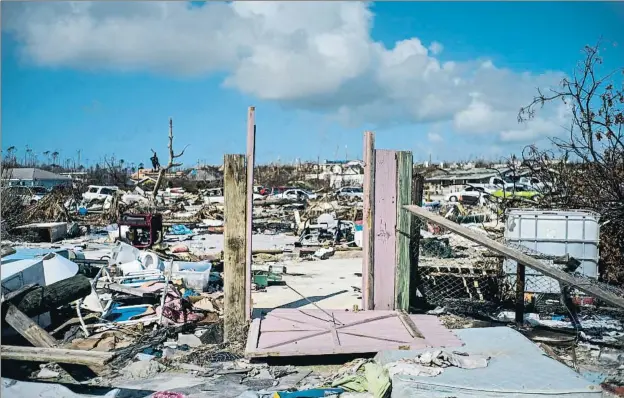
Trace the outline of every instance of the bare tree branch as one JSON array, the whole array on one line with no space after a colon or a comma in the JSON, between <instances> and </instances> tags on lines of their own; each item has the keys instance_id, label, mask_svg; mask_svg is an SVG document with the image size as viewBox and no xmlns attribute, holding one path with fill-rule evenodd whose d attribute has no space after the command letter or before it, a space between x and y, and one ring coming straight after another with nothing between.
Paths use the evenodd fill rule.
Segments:
<instances>
[{"instance_id":1,"label":"bare tree branch","mask_svg":"<svg viewBox=\"0 0 624 398\"><path fill-rule=\"evenodd\" d=\"M167 166L160 168L158 177L155 185L152 192L152 199L155 201L156 198L161 185L162 185L165 175L168 172L173 168L182 166L182 163L174 163L174 159L180 158L188 147L187 144L182 151L177 155L174 154L173 143L173 125L172 118L170 118L169 123L169 136L168 134L169 141L168 146L169 154L169 158ZM155 155L156 152L152 150Z\"/></svg>"}]
</instances>

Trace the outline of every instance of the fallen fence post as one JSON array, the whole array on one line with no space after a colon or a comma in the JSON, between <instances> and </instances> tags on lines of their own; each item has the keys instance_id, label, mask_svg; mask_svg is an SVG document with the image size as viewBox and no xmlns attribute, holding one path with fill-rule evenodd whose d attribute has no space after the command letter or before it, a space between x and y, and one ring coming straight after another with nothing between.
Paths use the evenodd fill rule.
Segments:
<instances>
[{"instance_id":1,"label":"fallen fence post","mask_svg":"<svg viewBox=\"0 0 624 398\"><path fill-rule=\"evenodd\" d=\"M417 215L437 224L446 229L474 242L481 244L489 249L515 261L538 271L545 275L593 296L619 308L624 308L624 298L600 287L596 282L586 278L582 278L571 275L561 270L543 263L519 251L506 246L485 236L428 211L418 206L404 206L404 208Z\"/></svg>"},{"instance_id":2,"label":"fallen fence post","mask_svg":"<svg viewBox=\"0 0 624 398\"><path fill-rule=\"evenodd\" d=\"M247 248L246 219L246 197L245 156L227 154L224 159L224 219L225 223L224 238L224 337L226 341L232 341L241 338L247 322L246 308L247 282L246 252Z\"/></svg>"}]
</instances>

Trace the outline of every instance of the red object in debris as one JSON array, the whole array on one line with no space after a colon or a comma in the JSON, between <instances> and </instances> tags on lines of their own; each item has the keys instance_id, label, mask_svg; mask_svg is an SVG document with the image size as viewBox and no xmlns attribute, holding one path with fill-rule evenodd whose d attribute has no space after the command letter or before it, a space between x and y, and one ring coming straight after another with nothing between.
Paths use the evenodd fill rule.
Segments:
<instances>
[{"instance_id":1,"label":"red object in debris","mask_svg":"<svg viewBox=\"0 0 624 398\"><path fill-rule=\"evenodd\" d=\"M578 297L578 296L573 298L573 302L577 305L582 306L593 305L594 303L594 298L592 297Z\"/></svg>"},{"instance_id":2,"label":"red object in debris","mask_svg":"<svg viewBox=\"0 0 624 398\"><path fill-rule=\"evenodd\" d=\"M172 253L184 253L189 252L189 248L187 246L183 245L178 245L176 246L175 246L171 249Z\"/></svg>"},{"instance_id":3,"label":"red object in debris","mask_svg":"<svg viewBox=\"0 0 624 398\"><path fill-rule=\"evenodd\" d=\"M602 383L601 386L603 389L610 393L620 397L624 397L624 387L620 386L618 386L606 383Z\"/></svg>"}]
</instances>

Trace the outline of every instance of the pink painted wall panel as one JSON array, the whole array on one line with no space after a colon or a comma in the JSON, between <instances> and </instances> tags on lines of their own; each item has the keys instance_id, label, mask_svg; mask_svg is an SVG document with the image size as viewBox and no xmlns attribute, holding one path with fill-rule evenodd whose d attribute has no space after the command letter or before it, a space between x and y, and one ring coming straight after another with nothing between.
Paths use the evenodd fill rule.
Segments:
<instances>
[{"instance_id":1,"label":"pink painted wall panel","mask_svg":"<svg viewBox=\"0 0 624 398\"><path fill-rule=\"evenodd\" d=\"M431 347L460 347L462 343L452 332L444 327L435 316L423 315L414 315L410 316L425 338L423 339L413 339L394 311L362 311L358 312L328 311L336 321L336 335L332 336L331 327L333 323L322 320L330 318L326 314L319 310L278 309L267 314L261 321L257 345L246 353L252 357L275 356L294 356L351 353L369 353L384 350L409 349L413 350ZM349 324L353 326L341 326ZM320 334L323 329L325 333Z\"/></svg>"},{"instance_id":2,"label":"pink painted wall panel","mask_svg":"<svg viewBox=\"0 0 624 398\"><path fill-rule=\"evenodd\" d=\"M374 310L394 310L395 299L394 295L396 259L396 201L397 189L396 184L397 176L396 151L384 150L375 150L375 186L374 231L374 286L373 290L374 302Z\"/></svg>"}]
</instances>

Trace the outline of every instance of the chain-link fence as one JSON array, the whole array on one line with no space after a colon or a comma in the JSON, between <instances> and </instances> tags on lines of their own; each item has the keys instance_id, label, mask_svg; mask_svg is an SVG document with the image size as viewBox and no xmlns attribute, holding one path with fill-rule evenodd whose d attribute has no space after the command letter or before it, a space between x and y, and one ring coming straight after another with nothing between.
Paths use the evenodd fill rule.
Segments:
<instances>
[{"instance_id":1,"label":"chain-link fence","mask_svg":"<svg viewBox=\"0 0 624 398\"><path fill-rule=\"evenodd\" d=\"M499 317L504 314L512 313L518 309L517 263L511 260L481 248L452 247L448 237L437 237L420 238L419 259L416 278L416 287L417 303L427 308L438 306L456 313L486 315L490 317ZM541 317L553 320L568 319L575 317L582 319L598 319L605 315L624 320L624 309L614 308L601 300L573 287L568 287L530 267L525 267L523 297L525 314L537 314ZM568 272L576 277L580 285L592 285L598 287L624 298L624 289L606 284L591 278L582 276L574 269L576 260L568 256L548 256L516 244L506 243L507 246L539 260L545 264Z\"/></svg>"}]
</instances>

